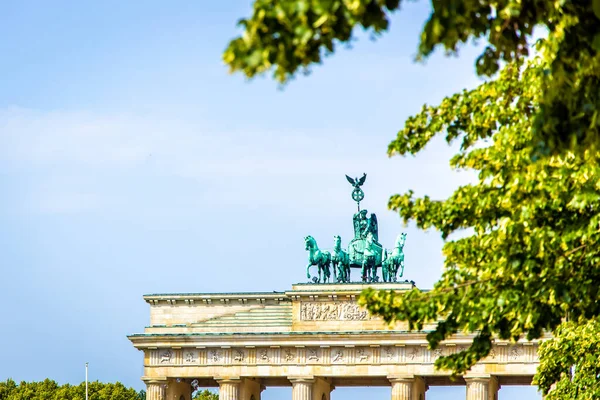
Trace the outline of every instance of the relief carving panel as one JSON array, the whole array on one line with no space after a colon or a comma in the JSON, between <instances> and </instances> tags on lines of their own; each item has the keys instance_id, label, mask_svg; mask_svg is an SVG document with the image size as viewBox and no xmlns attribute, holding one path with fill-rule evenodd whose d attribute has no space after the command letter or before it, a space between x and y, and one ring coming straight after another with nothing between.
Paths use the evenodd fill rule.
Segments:
<instances>
[{"instance_id":1,"label":"relief carving panel","mask_svg":"<svg viewBox=\"0 0 600 400\"><path fill-rule=\"evenodd\" d=\"M304 302L301 304L300 317L301 320L310 321L362 321L376 319L369 315L367 311L363 309L357 304L353 302Z\"/></svg>"},{"instance_id":2,"label":"relief carving panel","mask_svg":"<svg viewBox=\"0 0 600 400\"><path fill-rule=\"evenodd\" d=\"M161 366L185 365L255 365L259 364L266 365L298 364L343 365L366 364L380 365L393 364L433 363L436 359L466 349L463 347L439 348L435 350L429 350L423 345L386 345L381 347L376 346L318 347L299 347L253 348L248 349L240 348L225 349L221 348L211 348L204 350L199 350L192 348L177 350L167 349L149 350L149 364ZM532 344L518 345L494 345L489 354L481 363L538 363L537 346Z\"/></svg>"}]
</instances>

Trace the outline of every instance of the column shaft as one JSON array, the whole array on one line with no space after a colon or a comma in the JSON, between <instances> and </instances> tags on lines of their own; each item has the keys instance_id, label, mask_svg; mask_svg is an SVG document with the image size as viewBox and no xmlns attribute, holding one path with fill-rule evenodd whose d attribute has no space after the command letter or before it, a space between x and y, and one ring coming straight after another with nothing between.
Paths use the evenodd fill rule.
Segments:
<instances>
[{"instance_id":1,"label":"column shaft","mask_svg":"<svg viewBox=\"0 0 600 400\"><path fill-rule=\"evenodd\" d=\"M219 400L240 400L239 392L240 384L240 380L227 379L225 380L218 380L219 386Z\"/></svg>"},{"instance_id":2,"label":"column shaft","mask_svg":"<svg viewBox=\"0 0 600 400\"><path fill-rule=\"evenodd\" d=\"M392 400L425 400L425 393L428 388L422 376L407 375L405 376L387 376L392 386Z\"/></svg>"},{"instance_id":3,"label":"column shaft","mask_svg":"<svg viewBox=\"0 0 600 400\"><path fill-rule=\"evenodd\" d=\"M313 400L312 397L314 379L310 378L290 378L292 385L292 400Z\"/></svg>"},{"instance_id":4,"label":"column shaft","mask_svg":"<svg viewBox=\"0 0 600 400\"><path fill-rule=\"evenodd\" d=\"M392 400L412 400L412 388L414 384L414 378L408 378L404 379L398 378L400 379L390 379L392 387L392 397L391 395Z\"/></svg>"},{"instance_id":5,"label":"column shaft","mask_svg":"<svg viewBox=\"0 0 600 400\"><path fill-rule=\"evenodd\" d=\"M497 379L491 376L489 377L464 377L467 384L466 399L469 400L497 400L497 394L498 388Z\"/></svg>"},{"instance_id":6,"label":"column shaft","mask_svg":"<svg viewBox=\"0 0 600 400\"><path fill-rule=\"evenodd\" d=\"M147 388L146 393L147 391L146 400L164 400L166 392L165 389L165 384L160 382L147 382L146 385Z\"/></svg>"}]
</instances>

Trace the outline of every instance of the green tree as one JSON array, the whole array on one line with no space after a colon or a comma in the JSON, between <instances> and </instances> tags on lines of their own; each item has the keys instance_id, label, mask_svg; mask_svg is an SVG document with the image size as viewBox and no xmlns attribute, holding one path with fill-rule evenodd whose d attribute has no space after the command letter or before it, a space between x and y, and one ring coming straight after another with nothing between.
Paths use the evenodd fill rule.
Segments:
<instances>
[{"instance_id":1,"label":"green tree","mask_svg":"<svg viewBox=\"0 0 600 400\"><path fill-rule=\"evenodd\" d=\"M198 390L194 395L193 398L195 400L218 400L219 398L218 394L212 392L206 389L202 391Z\"/></svg>"},{"instance_id":2,"label":"green tree","mask_svg":"<svg viewBox=\"0 0 600 400\"><path fill-rule=\"evenodd\" d=\"M478 183L460 187L446 200L433 200L428 197L415 198L412 192L391 197L388 207L399 212L405 222L414 221L422 229L436 228L444 239L445 268L441 278L430 292L410 291L406 295L372 290L366 291L361 299L371 312L381 315L388 321L407 320L411 329L422 329L426 323L435 323L435 329L426 336L433 349L445 339L460 331L475 333L476 337L468 350L437 360L435 365L462 373L488 354L494 337L516 340L524 336L529 339L540 338L545 331L554 331L568 315L574 321L581 323L599 314L598 291L600 253L595 245L600 238L600 155L590 149L577 157L572 152L536 159L532 143L532 116L542 95L539 87L545 66L543 60L537 59L525 68L510 65L502 71L498 79L445 99L437 107L424 107L421 113L408 119L405 127L389 147L390 154L413 154L419 152L435 134L446 132L447 141L461 140L461 151L450 161L453 168L478 170ZM474 232L460 239L448 240L450 235L465 230Z\"/></svg>"},{"instance_id":3,"label":"green tree","mask_svg":"<svg viewBox=\"0 0 600 400\"><path fill-rule=\"evenodd\" d=\"M17 388L17 385L15 381L11 379L8 379L4 382L0 382L0 400L2 400L7 399L10 394Z\"/></svg>"},{"instance_id":4,"label":"green tree","mask_svg":"<svg viewBox=\"0 0 600 400\"><path fill-rule=\"evenodd\" d=\"M534 27L542 28L549 33L540 50L548 64L539 86L541 93L534 115L534 138L543 152L567 148L583 150L600 143L600 36L600 0L564 1L542 0L437 0L432 3L432 12L422 31L417 58L422 59L430 55L436 48L441 47L448 53L456 53L461 45L472 39L484 39L488 45L475 62L478 74L490 76L497 72L502 62L520 61L529 54ZM334 52L336 45L352 41L354 29L360 27L377 35L388 30L390 14L400 9L401 0L255 0L252 15L238 23L244 28L244 34L230 42L223 56L232 71L241 71L249 78L273 69L276 80L285 82L300 70L308 70L312 64L320 63L325 55Z\"/></svg>"},{"instance_id":5,"label":"green tree","mask_svg":"<svg viewBox=\"0 0 600 400\"><path fill-rule=\"evenodd\" d=\"M85 400L85 383L75 386L67 384L60 386L54 381L47 379L41 382L22 382L17 385L14 381L9 379L5 382L0 382L0 400ZM103 383L95 381L89 383L88 391L90 400L139 400L139 393L132 388L127 388L119 382L113 383Z\"/></svg>"},{"instance_id":6,"label":"green tree","mask_svg":"<svg viewBox=\"0 0 600 400\"><path fill-rule=\"evenodd\" d=\"M541 362L534 383L540 386L546 392L550 392L545 399L549 400L572 399L600 399L600 323L595 319L582 324L569 322L559 327L555 332L555 337L542 343L539 351Z\"/></svg>"}]
</instances>

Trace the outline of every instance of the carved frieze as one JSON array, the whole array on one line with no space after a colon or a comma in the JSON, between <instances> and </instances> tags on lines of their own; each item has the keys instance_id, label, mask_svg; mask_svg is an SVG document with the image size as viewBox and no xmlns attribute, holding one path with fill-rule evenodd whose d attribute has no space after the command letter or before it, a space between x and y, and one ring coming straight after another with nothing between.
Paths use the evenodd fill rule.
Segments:
<instances>
[{"instance_id":1,"label":"carved frieze","mask_svg":"<svg viewBox=\"0 0 600 400\"><path fill-rule=\"evenodd\" d=\"M306 321L363 321L373 319L375 317L370 316L367 311L362 308L357 304L353 302L304 302L301 304L300 315L300 319Z\"/></svg>"},{"instance_id":2,"label":"carved frieze","mask_svg":"<svg viewBox=\"0 0 600 400\"><path fill-rule=\"evenodd\" d=\"M209 361L212 363L220 363L222 360L222 352L216 349L211 349L209 352Z\"/></svg>"},{"instance_id":3,"label":"carved frieze","mask_svg":"<svg viewBox=\"0 0 600 400\"><path fill-rule=\"evenodd\" d=\"M296 352L291 349L288 348L283 351L284 357L285 362L295 362L297 358Z\"/></svg>"},{"instance_id":4,"label":"carved frieze","mask_svg":"<svg viewBox=\"0 0 600 400\"><path fill-rule=\"evenodd\" d=\"M308 362L312 363L319 362L320 360L320 354L319 349L315 348L308 348L306 353L307 361Z\"/></svg>"},{"instance_id":5,"label":"carved frieze","mask_svg":"<svg viewBox=\"0 0 600 400\"><path fill-rule=\"evenodd\" d=\"M333 363L344 363L345 361L344 354L344 350L341 348L337 348L332 350L332 355L331 359Z\"/></svg>"},{"instance_id":6,"label":"carved frieze","mask_svg":"<svg viewBox=\"0 0 600 400\"><path fill-rule=\"evenodd\" d=\"M441 347L435 350L429 350L423 345L397 345L393 346L385 345L380 347L373 345L369 347L363 346L306 347L302 346L290 347L227 348L189 349L162 349L150 350L148 359L149 365L163 366L186 365L274 365L296 364L343 365L366 364L379 365L394 364L433 363L437 358L452 354L465 348L463 347ZM494 345L488 356L480 363L538 363L537 346L530 344L520 345L501 344Z\"/></svg>"},{"instance_id":7,"label":"carved frieze","mask_svg":"<svg viewBox=\"0 0 600 400\"><path fill-rule=\"evenodd\" d=\"M384 347L382 350L382 356L381 354L382 362L383 363L390 363L395 361L396 359L396 350L392 347Z\"/></svg>"},{"instance_id":8,"label":"carved frieze","mask_svg":"<svg viewBox=\"0 0 600 400\"><path fill-rule=\"evenodd\" d=\"M172 363L173 356L173 352L169 349L164 351L160 354L160 362L161 364L165 363L168 364Z\"/></svg>"},{"instance_id":9,"label":"carved frieze","mask_svg":"<svg viewBox=\"0 0 600 400\"><path fill-rule=\"evenodd\" d=\"M523 353L522 349L516 346L512 346L510 349L509 356L509 360L511 361L515 361L519 359L523 354Z\"/></svg>"},{"instance_id":10,"label":"carved frieze","mask_svg":"<svg viewBox=\"0 0 600 400\"><path fill-rule=\"evenodd\" d=\"M271 357L268 349L259 349L258 352L257 362L262 364L265 363L270 363L271 359Z\"/></svg>"},{"instance_id":11,"label":"carved frieze","mask_svg":"<svg viewBox=\"0 0 600 400\"><path fill-rule=\"evenodd\" d=\"M191 350L188 350L184 351L184 356L183 360L184 364L192 364L197 362L198 358L196 352Z\"/></svg>"},{"instance_id":12,"label":"carved frieze","mask_svg":"<svg viewBox=\"0 0 600 400\"><path fill-rule=\"evenodd\" d=\"M369 362L371 358L371 351L370 349L360 348L356 348L355 353L355 358L356 362L360 363L363 362Z\"/></svg>"},{"instance_id":13,"label":"carved frieze","mask_svg":"<svg viewBox=\"0 0 600 400\"><path fill-rule=\"evenodd\" d=\"M237 363L245 362L244 361L246 357L244 351L241 349L233 349L232 356L233 354L233 361Z\"/></svg>"},{"instance_id":14,"label":"carved frieze","mask_svg":"<svg viewBox=\"0 0 600 400\"><path fill-rule=\"evenodd\" d=\"M407 351L407 359L410 361L416 361L420 360L421 356L421 349L417 347L414 347Z\"/></svg>"}]
</instances>

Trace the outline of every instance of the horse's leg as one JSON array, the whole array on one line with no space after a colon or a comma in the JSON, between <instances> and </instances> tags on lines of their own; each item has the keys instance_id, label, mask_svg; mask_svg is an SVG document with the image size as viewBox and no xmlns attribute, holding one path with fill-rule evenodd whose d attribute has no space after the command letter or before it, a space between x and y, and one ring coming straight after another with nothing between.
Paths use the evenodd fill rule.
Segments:
<instances>
[{"instance_id":1,"label":"horse's leg","mask_svg":"<svg viewBox=\"0 0 600 400\"><path fill-rule=\"evenodd\" d=\"M361 273L363 282L367 282L368 280L368 266L366 261L364 260L363 259Z\"/></svg>"},{"instance_id":2,"label":"horse's leg","mask_svg":"<svg viewBox=\"0 0 600 400\"><path fill-rule=\"evenodd\" d=\"M376 282L377 280L377 266L374 261L371 269L371 280L372 282Z\"/></svg>"},{"instance_id":3,"label":"horse's leg","mask_svg":"<svg viewBox=\"0 0 600 400\"><path fill-rule=\"evenodd\" d=\"M333 268L333 281L336 282L338 281L338 276L337 269L338 263L334 261L334 262L331 263L331 267Z\"/></svg>"},{"instance_id":4,"label":"horse's leg","mask_svg":"<svg viewBox=\"0 0 600 400\"><path fill-rule=\"evenodd\" d=\"M351 280L351 271L349 261L348 259L344 265L345 282L350 282Z\"/></svg>"},{"instance_id":5,"label":"horse's leg","mask_svg":"<svg viewBox=\"0 0 600 400\"><path fill-rule=\"evenodd\" d=\"M309 263L306 268L307 274L307 278L310 279L311 279L311 277L309 269L312 265L313 264Z\"/></svg>"},{"instance_id":6,"label":"horse's leg","mask_svg":"<svg viewBox=\"0 0 600 400\"><path fill-rule=\"evenodd\" d=\"M386 262L386 264L382 265L382 277L384 282L389 282L390 280L390 275L389 266Z\"/></svg>"}]
</instances>

